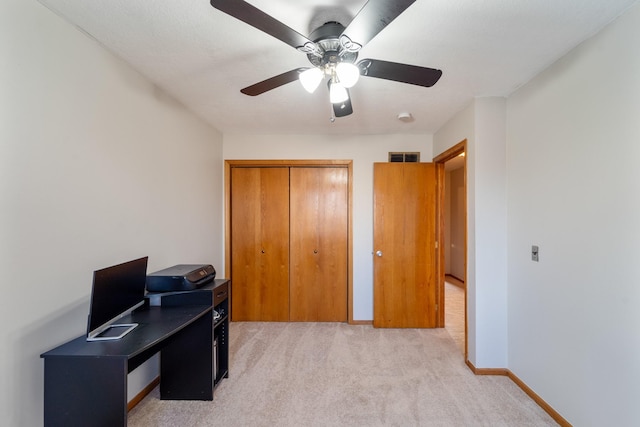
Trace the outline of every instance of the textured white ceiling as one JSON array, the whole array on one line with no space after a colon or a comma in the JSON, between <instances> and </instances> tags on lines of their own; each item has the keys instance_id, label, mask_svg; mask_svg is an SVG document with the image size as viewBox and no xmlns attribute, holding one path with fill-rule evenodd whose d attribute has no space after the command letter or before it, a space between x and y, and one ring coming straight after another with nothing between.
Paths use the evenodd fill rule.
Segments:
<instances>
[{"instance_id":1,"label":"textured white ceiling","mask_svg":"<svg viewBox=\"0 0 640 427\"><path fill-rule=\"evenodd\" d=\"M222 132L291 133L327 133L372 134L434 132L476 96L507 96L582 41L594 34L637 1L630 0L418 0L362 49L358 58L371 58L441 69L444 75L434 87L427 88L372 78L362 78L351 91L354 114L331 123L328 93L322 87L310 96L296 81L253 98L240 93L240 89L286 71L309 65L306 56L284 43L213 8L207 0L39 0L43 4L83 30ZM337 20L346 26L364 5L366 0L249 0L252 4L300 33L306 35L325 21ZM410 112L416 120L409 124L396 119L399 112Z\"/></svg>"}]
</instances>

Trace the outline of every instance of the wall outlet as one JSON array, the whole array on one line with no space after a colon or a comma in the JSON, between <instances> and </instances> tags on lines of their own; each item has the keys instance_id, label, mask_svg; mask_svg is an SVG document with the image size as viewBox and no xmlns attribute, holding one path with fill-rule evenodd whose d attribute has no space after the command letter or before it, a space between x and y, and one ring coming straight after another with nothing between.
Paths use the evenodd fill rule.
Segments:
<instances>
[{"instance_id":1,"label":"wall outlet","mask_svg":"<svg viewBox=\"0 0 640 427\"><path fill-rule=\"evenodd\" d=\"M532 245L531 250L531 257L532 261L538 262L539 260L539 247L535 245Z\"/></svg>"}]
</instances>

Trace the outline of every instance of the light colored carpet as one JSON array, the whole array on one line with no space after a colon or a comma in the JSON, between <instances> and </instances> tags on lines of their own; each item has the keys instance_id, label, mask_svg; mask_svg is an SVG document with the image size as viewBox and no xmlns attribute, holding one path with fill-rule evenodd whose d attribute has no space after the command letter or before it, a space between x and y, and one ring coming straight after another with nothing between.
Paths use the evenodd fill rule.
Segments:
<instances>
[{"instance_id":1,"label":"light colored carpet","mask_svg":"<svg viewBox=\"0 0 640 427\"><path fill-rule=\"evenodd\" d=\"M230 326L230 375L216 388L213 402L191 401L160 401L157 388L129 413L129 426L391 426L540 426L557 424L507 377L476 376L467 368L457 346L445 329L378 329L361 325L353 326L342 323L287 323L233 322Z\"/></svg>"}]
</instances>

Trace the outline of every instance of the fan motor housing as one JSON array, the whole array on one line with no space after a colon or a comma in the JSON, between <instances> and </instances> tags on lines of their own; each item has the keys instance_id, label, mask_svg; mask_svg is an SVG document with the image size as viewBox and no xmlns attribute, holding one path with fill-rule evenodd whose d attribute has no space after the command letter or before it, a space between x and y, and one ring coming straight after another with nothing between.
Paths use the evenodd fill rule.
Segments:
<instances>
[{"instance_id":1,"label":"fan motor housing","mask_svg":"<svg viewBox=\"0 0 640 427\"><path fill-rule=\"evenodd\" d=\"M335 21L331 21L324 24L312 32L309 38L314 41L323 53L322 57L312 54L307 54L308 59L315 67L323 67L328 64L336 64L340 62L345 62L354 63L358 56L357 52L353 52L345 51L341 45L339 39L345 29L343 25Z\"/></svg>"}]
</instances>

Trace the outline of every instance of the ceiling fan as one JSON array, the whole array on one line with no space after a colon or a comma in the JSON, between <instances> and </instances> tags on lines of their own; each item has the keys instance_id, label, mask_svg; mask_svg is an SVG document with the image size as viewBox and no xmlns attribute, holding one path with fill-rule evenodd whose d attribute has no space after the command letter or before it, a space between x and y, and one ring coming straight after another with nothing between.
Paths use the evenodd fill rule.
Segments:
<instances>
[{"instance_id":1,"label":"ceiling fan","mask_svg":"<svg viewBox=\"0 0 640 427\"><path fill-rule=\"evenodd\" d=\"M314 92L321 82L326 78L335 117L345 117L353 112L348 88L356 84L359 76L373 77L426 87L431 87L438 81L442 74L441 70L373 59L363 59L356 62L360 49L417 0L369 0L346 27L337 22L328 22L316 29L307 38L254 6L242 0L211 0L211 6L256 28L278 39L304 53L313 67L304 67L291 70L242 89L241 92L247 95L255 96L289 83L298 79L309 93Z\"/></svg>"}]
</instances>

